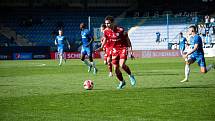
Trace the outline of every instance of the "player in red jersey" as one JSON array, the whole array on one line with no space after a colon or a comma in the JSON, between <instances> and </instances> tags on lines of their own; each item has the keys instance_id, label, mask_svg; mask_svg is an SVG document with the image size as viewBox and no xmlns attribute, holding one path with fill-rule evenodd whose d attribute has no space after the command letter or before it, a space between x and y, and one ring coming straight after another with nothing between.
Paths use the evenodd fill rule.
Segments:
<instances>
[{"instance_id":1,"label":"player in red jersey","mask_svg":"<svg viewBox=\"0 0 215 121\"><path fill-rule=\"evenodd\" d=\"M120 89L122 89L126 84L125 80L123 79L122 72L121 72L119 67L121 67L129 76L131 83L132 86L136 84L136 81L134 77L131 73L130 69L125 63L127 59L128 51L127 46L128 48L128 40L126 36L124 34L124 29L121 27L116 26L114 23L114 18L111 16L107 16L105 19L105 23L107 27L106 28L104 31L104 38L105 38L103 42L101 47L104 47L105 44L109 46L110 51L112 59L112 63L114 67L115 73L117 77L120 82L120 83L117 88Z\"/></svg>"},{"instance_id":2,"label":"player in red jersey","mask_svg":"<svg viewBox=\"0 0 215 121\"><path fill-rule=\"evenodd\" d=\"M112 70L111 55L109 47L107 43L106 43L103 48L104 52L104 64L107 65L108 65L109 73L109 77L112 77L113 76L112 71ZM105 23L104 25L103 23L100 28L102 33L104 33L104 31L106 27ZM101 42L102 44L105 38L103 35L101 38Z\"/></svg>"}]
</instances>

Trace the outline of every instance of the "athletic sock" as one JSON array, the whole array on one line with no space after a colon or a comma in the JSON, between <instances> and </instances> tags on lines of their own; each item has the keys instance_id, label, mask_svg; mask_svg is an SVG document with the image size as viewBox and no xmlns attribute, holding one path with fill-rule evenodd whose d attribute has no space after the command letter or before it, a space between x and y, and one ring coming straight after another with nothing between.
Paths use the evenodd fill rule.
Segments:
<instances>
[{"instance_id":1,"label":"athletic sock","mask_svg":"<svg viewBox=\"0 0 215 121\"><path fill-rule=\"evenodd\" d=\"M95 63L94 62L90 62L93 68L97 68L95 66Z\"/></svg>"},{"instance_id":2,"label":"athletic sock","mask_svg":"<svg viewBox=\"0 0 215 121\"><path fill-rule=\"evenodd\" d=\"M112 72L112 63L108 63L108 66L109 72Z\"/></svg>"},{"instance_id":3,"label":"athletic sock","mask_svg":"<svg viewBox=\"0 0 215 121\"><path fill-rule=\"evenodd\" d=\"M60 60L59 65L63 64L62 63L63 58L60 54Z\"/></svg>"},{"instance_id":4,"label":"athletic sock","mask_svg":"<svg viewBox=\"0 0 215 121\"><path fill-rule=\"evenodd\" d=\"M121 72L117 72L116 74L117 78L121 81L123 81L123 77Z\"/></svg>"},{"instance_id":5,"label":"athletic sock","mask_svg":"<svg viewBox=\"0 0 215 121\"><path fill-rule=\"evenodd\" d=\"M212 64L208 65L206 68L207 72L211 70L212 69L214 65Z\"/></svg>"},{"instance_id":6,"label":"athletic sock","mask_svg":"<svg viewBox=\"0 0 215 121\"><path fill-rule=\"evenodd\" d=\"M128 75L132 75L131 74L130 68L126 65L125 64L122 68Z\"/></svg>"},{"instance_id":7,"label":"athletic sock","mask_svg":"<svg viewBox=\"0 0 215 121\"><path fill-rule=\"evenodd\" d=\"M190 65L186 64L185 67L185 79L188 80L190 72Z\"/></svg>"},{"instance_id":8,"label":"athletic sock","mask_svg":"<svg viewBox=\"0 0 215 121\"><path fill-rule=\"evenodd\" d=\"M85 65L90 66L92 65L86 60L85 60L83 61L82 61Z\"/></svg>"}]
</instances>

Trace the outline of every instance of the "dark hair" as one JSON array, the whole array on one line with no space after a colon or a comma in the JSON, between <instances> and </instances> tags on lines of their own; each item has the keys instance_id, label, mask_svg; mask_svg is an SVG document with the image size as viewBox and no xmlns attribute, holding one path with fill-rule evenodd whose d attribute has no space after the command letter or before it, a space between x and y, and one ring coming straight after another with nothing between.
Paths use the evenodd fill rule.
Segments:
<instances>
[{"instance_id":1,"label":"dark hair","mask_svg":"<svg viewBox=\"0 0 215 121\"><path fill-rule=\"evenodd\" d=\"M86 28L87 25L86 24L82 22L82 23L79 24L84 28Z\"/></svg>"},{"instance_id":2,"label":"dark hair","mask_svg":"<svg viewBox=\"0 0 215 121\"><path fill-rule=\"evenodd\" d=\"M106 28L106 25L105 24L101 24L101 27Z\"/></svg>"},{"instance_id":3,"label":"dark hair","mask_svg":"<svg viewBox=\"0 0 215 121\"><path fill-rule=\"evenodd\" d=\"M183 35L183 33L181 32L178 34Z\"/></svg>"},{"instance_id":4,"label":"dark hair","mask_svg":"<svg viewBox=\"0 0 215 121\"><path fill-rule=\"evenodd\" d=\"M192 25L188 28L192 28L194 30L191 32L196 32L196 26Z\"/></svg>"},{"instance_id":5,"label":"dark hair","mask_svg":"<svg viewBox=\"0 0 215 121\"><path fill-rule=\"evenodd\" d=\"M106 15L105 20L109 20L112 24L114 21L114 20L113 16L107 16Z\"/></svg>"}]
</instances>

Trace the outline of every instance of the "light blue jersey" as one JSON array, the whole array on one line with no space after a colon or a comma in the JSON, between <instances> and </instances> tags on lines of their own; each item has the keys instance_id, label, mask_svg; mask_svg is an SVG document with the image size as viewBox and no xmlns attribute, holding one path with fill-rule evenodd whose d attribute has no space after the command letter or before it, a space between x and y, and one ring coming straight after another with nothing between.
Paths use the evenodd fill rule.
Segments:
<instances>
[{"instance_id":1,"label":"light blue jersey","mask_svg":"<svg viewBox=\"0 0 215 121\"><path fill-rule=\"evenodd\" d=\"M203 47L202 42L202 40L200 36L199 35L195 35L193 38L192 42L190 44L194 49L194 45L197 44L198 44L198 47L196 51L192 53L195 55L204 55Z\"/></svg>"},{"instance_id":2,"label":"light blue jersey","mask_svg":"<svg viewBox=\"0 0 215 121\"><path fill-rule=\"evenodd\" d=\"M211 42L211 36L210 35L206 35L205 38L205 44L209 44L210 46Z\"/></svg>"},{"instance_id":3,"label":"light blue jersey","mask_svg":"<svg viewBox=\"0 0 215 121\"><path fill-rule=\"evenodd\" d=\"M179 49L182 51L186 50L185 49L186 41L187 41L185 37L181 37L181 39L179 41Z\"/></svg>"},{"instance_id":4,"label":"light blue jersey","mask_svg":"<svg viewBox=\"0 0 215 121\"><path fill-rule=\"evenodd\" d=\"M194 51L191 55L191 59L194 61L198 61L196 62L200 65L198 66L205 67L206 67L205 58L204 57L204 53L202 45L202 40L200 36L198 35L196 35L192 37L190 43L190 45L193 49L194 47L195 46L193 45L198 44L198 48L195 50L197 51Z\"/></svg>"},{"instance_id":5,"label":"light blue jersey","mask_svg":"<svg viewBox=\"0 0 215 121\"><path fill-rule=\"evenodd\" d=\"M89 30L87 29L85 29L81 31L81 36L83 45L82 46L81 54L91 56L92 54L93 49L92 44L91 42L90 44L88 43L92 40L90 39L94 39L93 38Z\"/></svg>"},{"instance_id":6,"label":"light blue jersey","mask_svg":"<svg viewBox=\"0 0 215 121\"><path fill-rule=\"evenodd\" d=\"M64 47L66 40L65 36L56 36L55 42L57 43L58 51L58 53L63 53L64 51Z\"/></svg>"},{"instance_id":7,"label":"light blue jersey","mask_svg":"<svg viewBox=\"0 0 215 121\"><path fill-rule=\"evenodd\" d=\"M92 38L92 36L89 30L87 29L85 29L81 31L81 35L83 46L87 46L90 41Z\"/></svg>"}]
</instances>

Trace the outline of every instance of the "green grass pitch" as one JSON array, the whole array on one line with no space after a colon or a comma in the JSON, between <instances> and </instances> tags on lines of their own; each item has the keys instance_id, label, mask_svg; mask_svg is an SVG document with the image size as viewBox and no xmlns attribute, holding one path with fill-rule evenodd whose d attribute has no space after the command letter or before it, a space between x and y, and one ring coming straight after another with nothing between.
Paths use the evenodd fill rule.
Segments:
<instances>
[{"instance_id":1,"label":"green grass pitch","mask_svg":"<svg viewBox=\"0 0 215 121\"><path fill-rule=\"evenodd\" d=\"M200 69L196 63L191 66L191 72L189 82L181 83L180 82L184 77L184 63L182 58L146 58L144 59L128 60L127 63L138 81L135 87L131 86L127 75L122 71L127 84L123 90L118 90L116 89L118 82L115 76L110 78L108 76L107 67L103 64L103 60L99 59L95 60L95 61L99 70L97 76L87 72L87 67L79 60L67 60L67 62L60 67L58 64L57 60L42 60L8 61L0 61L0 121L215 121L215 70L212 70L206 74L200 74ZM93 90L83 90L83 82L88 79L93 80L95 85ZM215 58L206 58L207 64L215 62Z\"/></svg>"}]
</instances>

